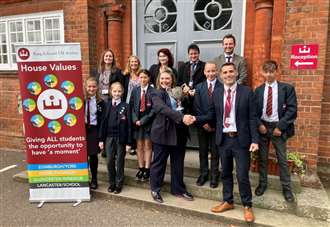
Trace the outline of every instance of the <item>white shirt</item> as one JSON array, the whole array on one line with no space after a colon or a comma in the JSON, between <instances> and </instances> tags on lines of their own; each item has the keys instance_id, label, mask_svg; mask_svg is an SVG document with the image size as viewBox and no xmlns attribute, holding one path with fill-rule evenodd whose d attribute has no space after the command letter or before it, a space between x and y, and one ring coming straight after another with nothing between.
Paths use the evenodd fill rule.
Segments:
<instances>
[{"instance_id":1,"label":"white shirt","mask_svg":"<svg viewBox=\"0 0 330 227\"><path fill-rule=\"evenodd\" d=\"M96 96L91 96L93 97L90 97L89 105L90 117L90 125L97 125L97 111ZM85 111L86 115L85 113L85 121L87 124L87 115L88 117L87 111L88 107L87 109L87 103L88 103L86 99Z\"/></svg>"},{"instance_id":2,"label":"white shirt","mask_svg":"<svg viewBox=\"0 0 330 227\"><path fill-rule=\"evenodd\" d=\"M233 53L229 55L225 53L224 54L226 63L227 61L227 57L231 57L230 60L230 62L233 62L234 53Z\"/></svg>"},{"instance_id":3,"label":"white shirt","mask_svg":"<svg viewBox=\"0 0 330 227\"><path fill-rule=\"evenodd\" d=\"M230 87L226 86L225 84L224 87L224 95L223 100L224 104L223 121L223 132L237 132L236 121L235 105L236 97L237 82L235 82L235 84ZM229 118L225 119L225 107L228 94L228 89L230 88L231 92L231 109L230 113ZM225 127L225 122L229 123L230 124L229 127Z\"/></svg>"},{"instance_id":4,"label":"white shirt","mask_svg":"<svg viewBox=\"0 0 330 227\"><path fill-rule=\"evenodd\" d=\"M112 105L116 104L117 107L121 102L121 99L115 99L117 100L113 99L112 100Z\"/></svg>"},{"instance_id":5,"label":"white shirt","mask_svg":"<svg viewBox=\"0 0 330 227\"><path fill-rule=\"evenodd\" d=\"M213 92L215 87L216 81L218 79L215 78L214 80L210 81L207 79L207 87L208 89L211 83L212 85L212 94Z\"/></svg>"},{"instance_id":6,"label":"white shirt","mask_svg":"<svg viewBox=\"0 0 330 227\"><path fill-rule=\"evenodd\" d=\"M277 81L276 81L271 84L270 84L266 82L265 85L263 100L263 108L262 115L261 119L267 122L277 122L279 121L278 110L278 85ZM266 113L267 106L267 102L269 86L272 87L272 115L270 116L269 117Z\"/></svg>"}]
</instances>

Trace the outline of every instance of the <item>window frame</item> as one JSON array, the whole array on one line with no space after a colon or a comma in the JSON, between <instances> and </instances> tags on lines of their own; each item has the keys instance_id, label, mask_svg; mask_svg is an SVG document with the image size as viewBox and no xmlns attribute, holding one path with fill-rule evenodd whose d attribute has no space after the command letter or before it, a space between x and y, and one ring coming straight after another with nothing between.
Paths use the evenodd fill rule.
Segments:
<instances>
[{"instance_id":1,"label":"window frame","mask_svg":"<svg viewBox=\"0 0 330 227\"><path fill-rule=\"evenodd\" d=\"M16 53L12 50L12 44L10 34L11 36L10 29L10 22L17 21L21 21L23 28L23 44L38 43L45 44L64 43L64 15L62 10L57 11L53 11L25 14L6 16L0 17L0 23L5 23L6 44L7 52L7 59L8 63L0 63L0 71L17 71L17 64L13 62L12 56ZM46 19L56 19L59 18L59 28L48 30L52 32L55 30L59 30L59 41L47 41L46 34ZM27 24L28 21L34 21L39 19L40 23L40 32L41 38L40 42L34 42L28 41L28 32L36 32L36 30L28 31ZM52 21L52 26L54 23Z\"/></svg>"}]
</instances>

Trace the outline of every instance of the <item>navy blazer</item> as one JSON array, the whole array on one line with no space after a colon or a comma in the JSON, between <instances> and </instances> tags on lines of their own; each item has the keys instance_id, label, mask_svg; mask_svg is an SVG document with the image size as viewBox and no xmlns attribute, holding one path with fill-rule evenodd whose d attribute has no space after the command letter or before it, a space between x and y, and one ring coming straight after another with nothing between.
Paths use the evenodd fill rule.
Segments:
<instances>
[{"instance_id":1,"label":"navy blazer","mask_svg":"<svg viewBox=\"0 0 330 227\"><path fill-rule=\"evenodd\" d=\"M117 123L119 127L119 143L122 144L131 144L132 142L132 129L131 112L129 104L123 101L122 100L118 106L117 106L116 110L119 115L118 117L118 121ZM105 141L107 136L108 130L108 123L111 109L112 105L112 99L109 99L109 102L106 103L106 107L104 115L99 131L99 138L101 141Z\"/></svg>"},{"instance_id":2,"label":"navy blazer","mask_svg":"<svg viewBox=\"0 0 330 227\"><path fill-rule=\"evenodd\" d=\"M289 137L294 136L294 122L297 117L297 99L294 87L286 83L278 82L278 111L279 121L276 127L278 128ZM264 97L265 84L264 84L255 89L255 93L257 105L257 123L259 127L262 123L261 118L262 116Z\"/></svg>"},{"instance_id":3,"label":"navy blazer","mask_svg":"<svg viewBox=\"0 0 330 227\"><path fill-rule=\"evenodd\" d=\"M177 84L179 86L183 85L185 82L188 86L189 85L190 77L190 61L188 61L181 65L178 71ZM198 61L195 71L193 75L193 87L195 88L197 84L198 84L206 80L204 73L205 62L201 61Z\"/></svg>"},{"instance_id":4,"label":"navy blazer","mask_svg":"<svg viewBox=\"0 0 330 227\"><path fill-rule=\"evenodd\" d=\"M208 86L207 81L204 81L196 86L196 90L194 98L194 107L193 105L194 114L198 116L207 114L211 103L212 97L211 99L208 95ZM220 84L221 84L217 79L214 87L213 89L213 93ZM208 122L214 129L215 125L213 121L209 121L211 122Z\"/></svg>"},{"instance_id":5,"label":"navy blazer","mask_svg":"<svg viewBox=\"0 0 330 227\"><path fill-rule=\"evenodd\" d=\"M177 135L176 124L182 123L183 116L180 112L173 110L171 107L170 97L164 89L155 90L151 93L153 107L152 107L156 115L152 124L151 133L151 138L152 142L157 144L164 145L176 146L178 141L177 140Z\"/></svg>"},{"instance_id":6,"label":"navy blazer","mask_svg":"<svg viewBox=\"0 0 330 227\"><path fill-rule=\"evenodd\" d=\"M235 106L236 124L240 146L245 147L249 147L251 143L258 143L257 119L256 114L256 108L254 94L250 88L243 85L237 84ZM223 138L223 126L224 104L224 85L222 84L215 88L213 92L212 101L207 114L199 116L196 116L196 123L204 124L212 120L216 122L216 145L220 146Z\"/></svg>"},{"instance_id":7,"label":"navy blazer","mask_svg":"<svg viewBox=\"0 0 330 227\"><path fill-rule=\"evenodd\" d=\"M152 104L151 93L153 92L154 88L149 85L146 92L145 97L145 113L143 117L139 118L140 107L141 97L141 88L140 86L136 87L132 90L132 92L130 100L130 105L132 112L132 122L135 124L136 121L140 120L141 124L141 126L145 126L147 131L150 131L151 127L151 124L155 114L154 110L152 108Z\"/></svg>"},{"instance_id":8,"label":"navy blazer","mask_svg":"<svg viewBox=\"0 0 330 227\"><path fill-rule=\"evenodd\" d=\"M157 83L157 78L159 74L160 69L160 65L158 64L154 64L149 68L150 76L151 74L150 83L151 84L155 85L153 86L155 87L157 86L156 81ZM176 69L172 68L171 66L170 68L173 72L175 76L175 79L179 78L177 77L177 73Z\"/></svg>"}]
</instances>

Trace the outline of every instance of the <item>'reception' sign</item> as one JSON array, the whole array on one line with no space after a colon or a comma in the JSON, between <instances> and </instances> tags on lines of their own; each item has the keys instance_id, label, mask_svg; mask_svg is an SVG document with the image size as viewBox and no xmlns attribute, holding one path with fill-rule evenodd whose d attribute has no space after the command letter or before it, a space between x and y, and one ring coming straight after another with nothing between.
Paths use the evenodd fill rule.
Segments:
<instances>
[{"instance_id":1,"label":"'reception' sign","mask_svg":"<svg viewBox=\"0 0 330 227\"><path fill-rule=\"evenodd\" d=\"M318 44L297 44L292 46L290 60L290 68L293 69L317 69L318 55Z\"/></svg>"},{"instance_id":2,"label":"'reception' sign","mask_svg":"<svg viewBox=\"0 0 330 227\"><path fill-rule=\"evenodd\" d=\"M90 200L85 130L84 117L81 60L80 44L59 44L57 45L16 45L16 52L23 108L23 114L27 159L27 166L30 188L30 202L46 202Z\"/></svg>"}]
</instances>

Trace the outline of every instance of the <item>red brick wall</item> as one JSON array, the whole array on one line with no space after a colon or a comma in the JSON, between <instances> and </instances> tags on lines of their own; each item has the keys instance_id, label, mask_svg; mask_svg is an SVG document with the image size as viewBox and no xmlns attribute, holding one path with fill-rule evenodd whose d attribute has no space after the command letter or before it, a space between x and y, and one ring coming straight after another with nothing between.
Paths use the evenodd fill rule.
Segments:
<instances>
[{"instance_id":1,"label":"red brick wall","mask_svg":"<svg viewBox=\"0 0 330 227\"><path fill-rule=\"evenodd\" d=\"M298 99L298 118L296 124L296 136L290 140L288 150L293 151L297 151L305 154L309 165L314 170L317 164L317 157L319 149L319 145L321 109L322 101L321 101L325 75L325 63L327 44L326 46L328 32L329 4L329 0L311 0L287 1L285 30L284 37L284 42L282 54L282 80L295 85ZM292 44L302 44L319 43L319 57L317 70L290 70L290 52Z\"/></svg>"}]
</instances>

